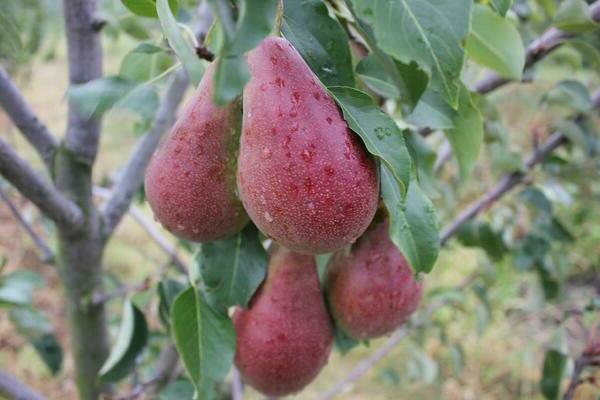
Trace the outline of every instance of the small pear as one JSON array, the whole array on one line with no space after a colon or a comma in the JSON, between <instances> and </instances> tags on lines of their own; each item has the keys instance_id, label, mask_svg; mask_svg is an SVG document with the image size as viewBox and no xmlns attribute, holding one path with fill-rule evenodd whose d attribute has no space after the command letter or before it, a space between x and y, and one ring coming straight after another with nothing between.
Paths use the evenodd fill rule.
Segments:
<instances>
[{"instance_id":1,"label":"small pear","mask_svg":"<svg viewBox=\"0 0 600 400\"><path fill-rule=\"evenodd\" d=\"M164 139L152 158L146 171L145 180L146 196L156 218L165 228L178 237L197 242L207 242L223 238L238 232L247 224L248 218L236 193L236 168L241 126L241 105L239 100L222 107L217 106L212 102L214 64L210 64L193 97L189 100L168 136Z\"/></svg>"},{"instance_id":2,"label":"small pear","mask_svg":"<svg viewBox=\"0 0 600 400\"><path fill-rule=\"evenodd\" d=\"M352 338L361 340L375 338L389 334L402 325L418 306L422 291L422 284L414 279L413 274L405 258L389 238L387 221L378 221L373 223L366 233L353 244L349 252L342 250L333 255L327 266L326 287L329 308L339 327Z\"/></svg>"},{"instance_id":3,"label":"small pear","mask_svg":"<svg viewBox=\"0 0 600 400\"><path fill-rule=\"evenodd\" d=\"M300 391L314 379L326 363L331 350L333 339L333 329L325 305L321 291L314 257L294 252L274 244L270 256L267 278L252 298L247 310L239 309L234 313L233 322L237 336L235 364L244 380L257 390L268 396L283 396Z\"/></svg>"}]
</instances>

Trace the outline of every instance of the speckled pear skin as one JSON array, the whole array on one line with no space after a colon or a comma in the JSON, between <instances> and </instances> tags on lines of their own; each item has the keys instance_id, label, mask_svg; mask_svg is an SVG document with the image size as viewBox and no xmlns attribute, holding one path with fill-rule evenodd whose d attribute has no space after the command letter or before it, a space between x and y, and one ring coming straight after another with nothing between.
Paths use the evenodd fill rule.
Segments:
<instances>
[{"instance_id":1,"label":"speckled pear skin","mask_svg":"<svg viewBox=\"0 0 600 400\"><path fill-rule=\"evenodd\" d=\"M207 242L223 238L238 232L247 224L248 218L236 193L236 168L241 126L241 100L222 107L215 106L212 101L214 65L211 63L192 98L188 101L168 136L163 140L150 162L145 174L145 186L146 196L157 220L175 236L195 242Z\"/></svg>"},{"instance_id":2,"label":"speckled pear skin","mask_svg":"<svg viewBox=\"0 0 600 400\"><path fill-rule=\"evenodd\" d=\"M326 287L329 309L337 323L349 336L359 340L375 338L389 334L402 325L417 308L421 297L422 284L416 281L406 260L389 238L387 222L381 221L373 224L362 237L358 239L349 252L343 250L335 253L327 265Z\"/></svg>"},{"instance_id":3,"label":"speckled pear skin","mask_svg":"<svg viewBox=\"0 0 600 400\"><path fill-rule=\"evenodd\" d=\"M283 247L272 245L276 247L271 251L267 278L252 299L247 310L238 309L234 314L233 321L237 336L235 364L244 380L257 390L268 396L283 396L300 391L314 379L326 363L332 347L333 339L333 330L320 288L314 257L293 252Z\"/></svg>"},{"instance_id":4,"label":"speckled pear skin","mask_svg":"<svg viewBox=\"0 0 600 400\"><path fill-rule=\"evenodd\" d=\"M368 226L377 209L379 188L376 166L357 135L351 132L330 95L324 90L311 70L288 41L282 38L269 37L247 55L251 79L244 91L243 100L244 113L238 172L238 186L244 206L250 217L261 231L283 245L295 251L305 253L323 253L336 250L357 239Z\"/></svg>"}]
</instances>

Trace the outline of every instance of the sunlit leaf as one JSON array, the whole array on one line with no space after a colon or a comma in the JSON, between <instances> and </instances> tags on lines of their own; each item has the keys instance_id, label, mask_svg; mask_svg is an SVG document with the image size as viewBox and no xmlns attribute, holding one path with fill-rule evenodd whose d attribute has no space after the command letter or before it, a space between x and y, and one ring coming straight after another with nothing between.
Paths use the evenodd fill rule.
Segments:
<instances>
[{"instance_id":1,"label":"sunlit leaf","mask_svg":"<svg viewBox=\"0 0 600 400\"><path fill-rule=\"evenodd\" d=\"M466 51L469 57L479 64L492 69L505 78L517 80L521 79L525 63L525 49L519 33L515 25L510 21L496 14L487 6L476 4L473 9L472 22L472 27L466 43Z\"/></svg>"}]
</instances>

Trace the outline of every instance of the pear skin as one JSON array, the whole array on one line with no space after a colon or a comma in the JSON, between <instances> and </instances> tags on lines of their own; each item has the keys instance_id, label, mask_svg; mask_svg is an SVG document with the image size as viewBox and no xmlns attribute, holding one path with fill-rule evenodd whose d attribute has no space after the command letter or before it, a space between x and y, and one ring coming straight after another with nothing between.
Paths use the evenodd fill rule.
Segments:
<instances>
[{"instance_id":1,"label":"pear skin","mask_svg":"<svg viewBox=\"0 0 600 400\"><path fill-rule=\"evenodd\" d=\"M417 309L422 294L422 284L414 279L413 274L406 260L388 237L388 222L375 222L357 242L353 244L349 252L342 250L333 255L327 266L326 287L329 309L340 328L351 337L359 340L370 339L390 334L405 322L410 315Z\"/></svg>"},{"instance_id":2,"label":"pear skin","mask_svg":"<svg viewBox=\"0 0 600 400\"><path fill-rule=\"evenodd\" d=\"M237 338L235 360L235 364L244 380L257 390L268 396L283 396L300 391L314 379L326 363L332 347L333 339L333 329L325 305L321 291L314 257L294 252L274 244L275 249L271 251L267 277L265 281L252 298L248 310L239 309L234 313L233 320Z\"/></svg>"},{"instance_id":3,"label":"pear skin","mask_svg":"<svg viewBox=\"0 0 600 400\"><path fill-rule=\"evenodd\" d=\"M322 253L334 251L355 240L366 230L377 209L379 193L376 165L357 135L351 132L333 100L298 53L286 39L269 37L249 53L247 58L251 79L244 91L243 100L244 111L238 173L238 186L244 206L252 220L262 232L292 250L304 253Z\"/></svg>"},{"instance_id":4,"label":"pear skin","mask_svg":"<svg viewBox=\"0 0 600 400\"><path fill-rule=\"evenodd\" d=\"M193 96L187 103L169 134L164 139L153 156L146 171L145 180L146 196L156 218L168 230L176 236L195 242L206 242L224 238L240 231L248 223L248 218L237 195L236 180L236 168L241 126L241 101L233 102L221 108L212 103L214 65L211 63Z\"/></svg>"}]
</instances>

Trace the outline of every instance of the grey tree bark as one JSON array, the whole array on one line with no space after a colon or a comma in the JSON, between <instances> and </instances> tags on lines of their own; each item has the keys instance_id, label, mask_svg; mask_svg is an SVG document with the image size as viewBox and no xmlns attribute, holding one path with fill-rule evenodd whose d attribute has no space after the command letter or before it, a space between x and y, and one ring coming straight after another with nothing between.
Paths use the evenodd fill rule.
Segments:
<instances>
[{"instance_id":1,"label":"grey tree bark","mask_svg":"<svg viewBox=\"0 0 600 400\"><path fill-rule=\"evenodd\" d=\"M104 303L92 305L91 299L94 293L102 291L102 258L104 247L101 232L101 220L92 200L92 167L96 156L100 133L100 121L96 118L85 118L81 116L75 103L69 100L67 130L64 142L55 155L54 166L55 183L59 189L81 208L83 216L83 226L76 231L59 230L59 243L58 266L65 289L71 345L74 359L76 382L81 400L96 400L102 391L97 379L97 374L107 356L109 348ZM96 0L63 0L68 51L69 71L69 81L71 85L81 84L99 78L102 74L102 53L99 33L95 24Z\"/></svg>"}]
</instances>

